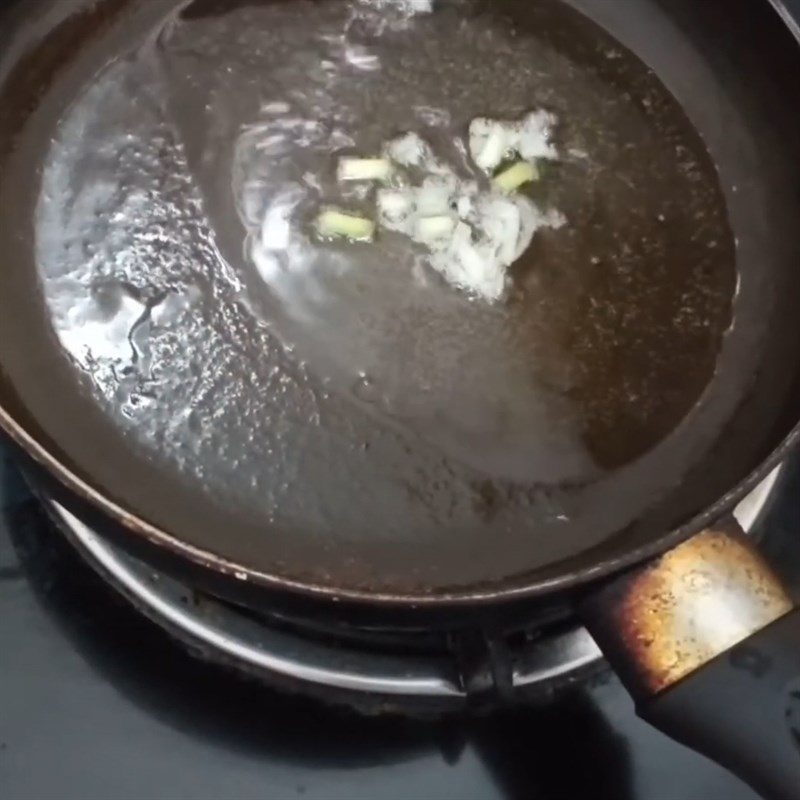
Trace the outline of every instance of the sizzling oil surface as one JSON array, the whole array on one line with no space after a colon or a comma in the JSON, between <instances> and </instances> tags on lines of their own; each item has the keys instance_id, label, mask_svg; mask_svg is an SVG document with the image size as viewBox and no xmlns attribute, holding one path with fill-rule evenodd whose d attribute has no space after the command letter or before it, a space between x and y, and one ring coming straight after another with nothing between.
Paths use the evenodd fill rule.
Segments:
<instances>
[{"instance_id":1,"label":"sizzling oil surface","mask_svg":"<svg viewBox=\"0 0 800 800\"><path fill-rule=\"evenodd\" d=\"M473 561L487 543L510 553L497 574L517 568L514 543L540 539L543 562L572 550L586 515L595 518L597 535L623 527L679 479L694 451L679 444L691 434L690 411L709 385L730 315L735 283L734 246L715 172L701 140L656 77L612 40L559 4L535 5L525 29L472 3L444 3L431 14L398 13L396 4L298 1L269 4L197 3L169 16L137 46L94 76L60 120L45 162L36 214L36 256L47 313L66 353L85 377L99 409L125 431L125 445L178 474L189 490L256 532L280 544L306 537L311 543L366 540L414 546L397 555L422 581L430 554L417 546L436 540L456 558ZM389 136L411 127L440 142L462 133L473 116L513 117L540 105L558 113L561 162L547 169L536 196L568 217L564 229L539 233L529 254L515 267L515 291L507 304L490 307L466 298L415 266L405 244L388 237L375 246L318 247L295 232L296 250L277 277L268 281L241 255L246 223L256 225L268 207L288 202L310 209L331 191L332 155L345 149L368 152ZM180 530L181 537L220 550L219 530ZM642 483L628 468L638 458L666 465ZM597 490L575 497L568 487L589 483ZM296 574L315 565L279 564L275 567ZM625 503L608 501L611 482Z\"/></svg>"},{"instance_id":2,"label":"sizzling oil surface","mask_svg":"<svg viewBox=\"0 0 800 800\"><path fill-rule=\"evenodd\" d=\"M269 276L242 269L252 307L310 368L341 392L352 391L384 418L405 424L451 456L496 478L551 483L589 479L646 452L679 423L710 380L723 329L728 326L734 279L733 245L714 171L699 138L661 87L610 42L593 43L607 62L626 62L602 77L549 42L546 34L536 38L515 37L513 27L481 14L464 19L465 4L441 4L436 13L396 13L359 3L317 8L315 26L300 25L294 8L275 9L267 25L250 27L235 15L172 25L159 42L177 122L225 254L231 263L240 262L241 234L223 187L232 172L234 204L250 233L256 236L267 214L292 218L292 232ZM535 189L539 204L564 209L570 222L564 231L539 233L535 246L516 269L517 294L507 307L489 308L458 295L417 264L407 241L386 234L377 246L317 247L304 235L308 219L322 203L339 201L343 193L333 178L337 152L376 153L384 139L410 128L424 133L465 176L475 175L464 153L453 147L477 114L512 117L538 105L554 110L562 121L558 142L564 161L546 167L545 180ZM357 186L345 198L369 214L370 204ZM197 125L203 109L215 122Z\"/></svg>"}]
</instances>

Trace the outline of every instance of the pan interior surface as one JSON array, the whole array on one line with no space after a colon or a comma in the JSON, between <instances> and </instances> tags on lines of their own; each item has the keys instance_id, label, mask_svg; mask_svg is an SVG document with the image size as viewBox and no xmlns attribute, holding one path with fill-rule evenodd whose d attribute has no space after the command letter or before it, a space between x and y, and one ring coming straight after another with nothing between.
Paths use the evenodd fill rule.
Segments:
<instances>
[{"instance_id":1,"label":"pan interior surface","mask_svg":"<svg viewBox=\"0 0 800 800\"><path fill-rule=\"evenodd\" d=\"M623 44L565 3L450 2L437 4L346 0L249 3L197 1L189 4L117 2L106 26L78 25L64 65L41 90L0 165L3 265L0 354L18 413L71 467L119 504L192 546L271 575L341 590L436 594L530 574L598 546L620 531L644 538L698 510L748 471L766 440L754 436L702 492L686 484L686 474L705 469L744 400L782 323L764 318L770 301L780 306L780 274L798 235L759 203L773 174L759 165L759 142L727 92L731 76L708 67L696 78L708 104L718 103L727 132L704 127L702 107L685 109L659 77ZM513 118L540 106L557 114L559 153L532 192L537 203L565 214L564 228L541 232L514 270L510 298L493 307L464 295L413 264L406 244L385 236L372 245L316 244L297 222L303 252L270 283L243 254L242 206L256 218L304 184L307 209L329 199L336 154L375 152L387 138L411 129L441 144L463 135L474 116ZM790 401L790 369L765 392L774 413ZM656 20L659 4L642 2L632 16ZM747 209L738 198L743 185L750 189ZM602 3L576 3L588 15Z\"/></svg>"}]
</instances>

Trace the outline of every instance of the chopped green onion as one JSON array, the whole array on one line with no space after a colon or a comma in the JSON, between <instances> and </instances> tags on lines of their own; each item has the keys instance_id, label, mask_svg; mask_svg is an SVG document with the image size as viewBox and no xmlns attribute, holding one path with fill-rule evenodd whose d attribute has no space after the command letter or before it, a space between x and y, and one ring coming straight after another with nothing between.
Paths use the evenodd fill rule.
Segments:
<instances>
[{"instance_id":1,"label":"chopped green onion","mask_svg":"<svg viewBox=\"0 0 800 800\"><path fill-rule=\"evenodd\" d=\"M431 247L435 246L436 243L449 240L452 235L457 221L451 216L441 215L417 218L413 235L415 240Z\"/></svg>"},{"instance_id":2,"label":"chopped green onion","mask_svg":"<svg viewBox=\"0 0 800 800\"><path fill-rule=\"evenodd\" d=\"M326 209L320 213L315 222L316 229L320 236L327 238L345 238L355 241L372 241L375 233L375 223L370 219L347 213L334 209Z\"/></svg>"},{"instance_id":3,"label":"chopped green onion","mask_svg":"<svg viewBox=\"0 0 800 800\"><path fill-rule=\"evenodd\" d=\"M533 163L526 161L519 161L506 169L494 177L492 181L493 186L500 191L507 193L511 193L524 184L538 179L539 175L537 168Z\"/></svg>"},{"instance_id":4,"label":"chopped green onion","mask_svg":"<svg viewBox=\"0 0 800 800\"><path fill-rule=\"evenodd\" d=\"M344 157L339 159L337 174L338 181L369 181L373 180L386 181L391 177L393 171L391 162L387 159L375 158L366 158Z\"/></svg>"}]
</instances>

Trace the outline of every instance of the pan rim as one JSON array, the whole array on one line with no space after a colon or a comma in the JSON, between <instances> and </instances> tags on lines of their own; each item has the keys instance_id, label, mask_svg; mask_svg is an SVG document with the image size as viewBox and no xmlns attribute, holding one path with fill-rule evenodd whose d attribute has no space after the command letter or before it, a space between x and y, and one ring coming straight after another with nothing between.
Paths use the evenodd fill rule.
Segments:
<instances>
[{"instance_id":1,"label":"pan rim","mask_svg":"<svg viewBox=\"0 0 800 800\"><path fill-rule=\"evenodd\" d=\"M172 556L190 561L193 565L265 590L288 592L311 600L335 602L345 601L389 608L412 607L442 609L530 600L582 587L662 554L720 519L757 486L800 442L800 420L777 447L738 484L709 506L680 526L635 548L621 549L618 555L604 558L597 564L569 570L549 578L537 580L515 575L498 580L496 588L491 588L491 582L428 593L373 591L355 588L339 588L276 575L246 566L181 540L162 528L139 517L105 495L66 466L20 424L0 404L0 428L30 457L68 490L92 505L129 534L143 537L149 544L169 550Z\"/></svg>"},{"instance_id":2,"label":"pan rim","mask_svg":"<svg viewBox=\"0 0 800 800\"><path fill-rule=\"evenodd\" d=\"M519 575L451 590L438 590L425 594L380 591L372 592L365 589L333 587L281 576L248 567L177 538L166 530L143 519L105 495L67 466L0 405L0 429L31 458L70 492L91 504L130 535L144 538L150 545L168 550L173 556L191 562L194 566L267 590L286 592L312 600L334 602L345 601L387 608L418 607L443 610L465 606L495 604L534 599L585 586L660 555L709 526L728 513L800 444L800 419L779 444L740 482L710 505L681 525L635 548L620 548L618 555L605 557L596 564L564 570L559 574L538 580ZM767 0L795 40L800 44L800 22L787 7L785 0ZM557 569L557 563L543 569Z\"/></svg>"}]
</instances>

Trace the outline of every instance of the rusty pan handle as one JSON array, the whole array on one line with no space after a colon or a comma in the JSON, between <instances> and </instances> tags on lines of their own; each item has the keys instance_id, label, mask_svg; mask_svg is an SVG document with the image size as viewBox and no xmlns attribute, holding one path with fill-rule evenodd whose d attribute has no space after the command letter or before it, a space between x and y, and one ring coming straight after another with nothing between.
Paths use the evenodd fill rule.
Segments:
<instances>
[{"instance_id":1,"label":"rusty pan handle","mask_svg":"<svg viewBox=\"0 0 800 800\"><path fill-rule=\"evenodd\" d=\"M787 591L732 518L684 542L652 562L628 572L592 592L581 606L588 628L636 701L637 714L671 737L708 756L743 779L768 800L800 800L800 609L794 609Z\"/></svg>"}]
</instances>

